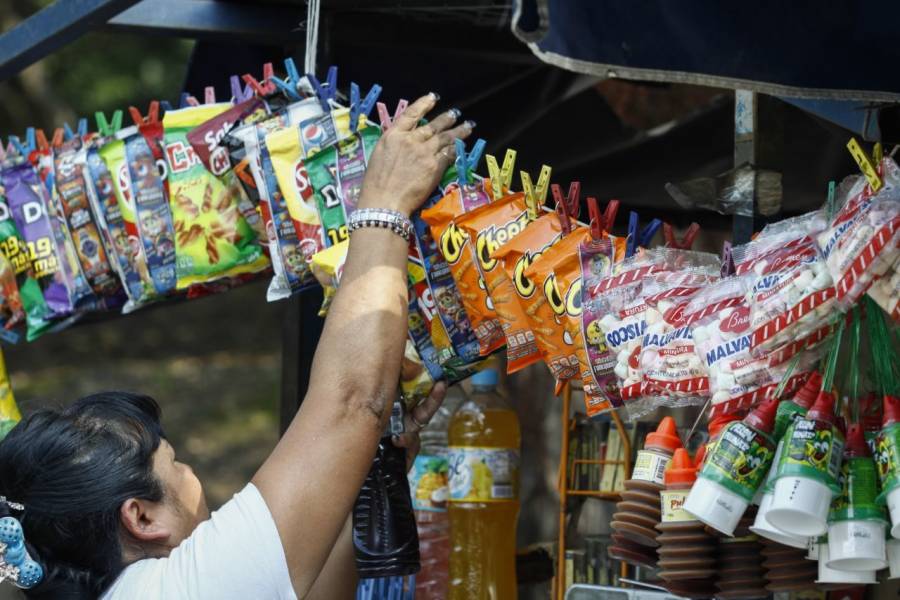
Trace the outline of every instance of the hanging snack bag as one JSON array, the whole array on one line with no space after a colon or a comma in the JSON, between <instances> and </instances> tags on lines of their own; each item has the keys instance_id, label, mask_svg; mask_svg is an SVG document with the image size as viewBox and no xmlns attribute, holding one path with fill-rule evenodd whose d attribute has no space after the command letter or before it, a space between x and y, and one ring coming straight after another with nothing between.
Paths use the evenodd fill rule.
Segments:
<instances>
[{"instance_id":1,"label":"hanging snack bag","mask_svg":"<svg viewBox=\"0 0 900 600\"><path fill-rule=\"evenodd\" d=\"M536 299L527 299L524 308L543 358L557 382L557 390L569 379L580 376L582 369L576 350L580 345L580 319L581 315L580 268L578 264L578 245L591 235L586 227L578 225L559 242L547 250L525 270L525 274L537 288ZM561 277L556 273L557 269L566 276ZM568 276L577 272L577 278Z\"/></svg>"},{"instance_id":2,"label":"hanging snack bag","mask_svg":"<svg viewBox=\"0 0 900 600\"><path fill-rule=\"evenodd\" d=\"M125 280L129 299L123 308L124 313L130 312L159 297L148 265L146 248L141 234L130 171L126 155L126 140L137 135L137 128L133 126L117 131L113 140L103 145L99 150L99 154L109 173L112 181L116 204L126 237L124 242L127 246L127 251L121 251L123 240L119 237L114 237L115 244L120 251L119 258L125 257L129 264L128 275ZM116 221L114 211L113 218L112 222Z\"/></svg>"},{"instance_id":3,"label":"hanging snack bag","mask_svg":"<svg viewBox=\"0 0 900 600\"><path fill-rule=\"evenodd\" d=\"M826 325L835 305L835 288L824 259L806 232L788 232L764 238L761 243L751 243L734 248L733 255L738 274L753 272L756 277L749 292L751 337L751 348L756 356L761 356L797 339L814 335Z\"/></svg>"},{"instance_id":4,"label":"hanging snack bag","mask_svg":"<svg viewBox=\"0 0 900 600\"><path fill-rule=\"evenodd\" d=\"M21 415L13 395L12 388L2 353L0 353L0 440L2 440L9 432L21 419Z\"/></svg>"},{"instance_id":5,"label":"hanging snack bag","mask_svg":"<svg viewBox=\"0 0 900 600\"><path fill-rule=\"evenodd\" d=\"M490 254L490 258L501 263L503 269L497 269L494 277L499 281L494 284L488 282L489 290L493 284L494 291L491 295L495 310L506 338L508 373L512 373L541 360L542 356L523 306L524 301L542 291L524 274L527 268L545 252L563 238L563 231L557 213L548 211L526 226L521 233L500 246Z\"/></svg>"},{"instance_id":6,"label":"hanging snack bag","mask_svg":"<svg viewBox=\"0 0 900 600\"><path fill-rule=\"evenodd\" d=\"M456 217L472 211L489 203L491 198L485 188L485 180L474 179L467 186L450 185L442 199L421 214L422 219L429 225L433 239L437 241L438 247L448 266L459 291L463 306L478 340L481 355L485 356L502 347L504 340L502 330L493 310L493 303L489 296L475 256L473 245L465 233L454 221Z\"/></svg>"},{"instance_id":7,"label":"hanging snack bag","mask_svg":"<svg viewBox=\"0 0 900 600\"><path fill-rule=\"evenodd\" d=\"M895 262L893 266L880 277L875 280L867 293L896 323L900 323L900 257Z\"/></svg>"},{"instance_id":8,"label":"hanging snack bag","mask_svg":"<svg viewBox=\"0 0 900 600\"><path fill-rule=\"evenodd\" d=\"M65 265L66 258L63 247L54 233L47 207L47 191L30 164L23 162L17 165L4 168L2 172L3 185L6 191L8 207L17 229L21 234L31 260L32 271L35 279L39 284L49 311L48 318L57 319L73 313L74 308L72 291L74 287L73 281L69 278Z\"/></svg>"},{"instance_id":9,"label":"hanging snack bag","mask_svg":"<svg viewBox=\"0 0 900 600\"><path fill-rule=\"evenodd\" d=\"M666 265L661 272L645 277L642 283L642 294L648 306L645 316L647 328L641 344L641 367L645 398L653 398L656 404L668 406L681 406L701 404L708 395L709 387L707 372L696 352L690 329L684 322L683 311L692 296L719 279L720 264L717 256L701 252L678 251L679 255L670 257L677 265Z\"/></svg>"},{"instance_id":10,"label":"hanging snack bag","mask_svg":"<svg viewBox=\"0 0 900 600\"><path fill-rule=\"evenodd\" d=\"M16 281L16 273L11 263L1 251L0 254L0 339L12 343L16 343L20 337L14 330L25 318L23 305Z\"/></svg>"},{"instance_id":11,"label":"hanging snack bag","mask_svg":"<svg viewBox=\"0 0 900 600\"><path fill-rule=\"evenodd\" d=\"M438 318L439 324L430 328L432 341L438 352L438 361L449 369L458 370L477 361L480 357L479 344L448 265L441 254L428 226L418 211L411 216L416 233L415 242L418 252L421 257L427 286L419 295L423 310L431 303ZM432 206L444 195L441 193L425 203L423 211ZM455 179L455 171L450 169L451 176Z\"/></svg>"},{"instance_id":12,"label":"hanging snack bag","mask_svg":"<svg viewBox=\"0 0 900 600\"><path fill-rule=\"evenodd\" d=\"M849 198L835 215L825 230L815 237L835 284L836 296L840 305L846 309L856 303L876 279L888 272L891 266L900 256L900 188L897 184L900 179L900 170L892 158L885 158L881 164L884 175L884 186L875 194L864 178L859 178L857 182L849 191Z\"/></svg>"},{"instance_id":13,"label":"hanging snack bag","mask_svg":"<svg viewBox=\"0 0 900 600\"><path fill-rule=\"evenodd\" d=\"M91 288L98 298L106 300L114 298L121 293L121 283L111 265L101 235L100 229L91 210L90 197L92 183L80 137L76 136L55 148L54 156L55 178L59 202L83 272Z\"/></svg>"},{"instance_id":14,"label":"hanging snack bag","mask_svg":"<svg viewBox=\"0 0 900 600\"><path fill-rule=\"evenodd\" d=\"M616 357L615 373L623 402L627 405L641 397L643 385L640 364L641 343L647 327L645 314L648 307L641 294L641 286L644 277L658 271L664 257L661 250L642 250L614 265L613 274L599 282L591 292L593 310L598 314L604 315L599 322L609 352Z\"/></svg>"},{"instance_id":15,"label":"hanging snack bag","mask_svg":"<svg viewBox=\"0 0 900 600\"><path fill-rule=\"evenodd\" d=\"M226 110L227 104L207 104L167 112L163 118L165 151L167 156L170 206L175 234L177 289L185 289L191 285L263 270L268 266L268 261L263 254L257 240L256 235L239 210L239 205L247 200L242 198L243 190L233 172L227 172L220 178L205 169L187 140L187 134L193 127Z\"/></svg>"},{"instance_id":16,"label":"hanging snack bag","mask_svg":"<svg viewBox=\"0 0 900 600\"><path fill-rule=\"evenodd\" d=\"M786 364L772 366L768 357L755 358L751 352L751 340L750 309L747 294L756 277L752 275L726 278L714 283L691 298L683 312L684 323L690 328L695 351L707 372L711 399L711 415L715 416L748 408L758 403L780 384L788 368ZM817 354L806 352L794 369L786 384L783 396L790 396L801 386L814 367Z\"/></svg>"},{"instance_id":17,"label":"hanging snack bag","mask_svg":"<svg viewBox=\"0 0 900 600\"><path fill-rule=\"evenodd\" d=\"M524 193L515 193L455 218L454 223L468 240L474 240L473 248L478 269L485 285L486 298L490 299L495 321L499 322L504 329L507 343L512 343L509 366L510 372L520 369L540 358L533 334L528 328L524 315L516 300L516 292L509 276L493 253L523 233L532 221ZM492 351L497 348L483 348L482 353ZM498 348L503 342L504 338L500 338Z\"/></svg>"}]
</instances>

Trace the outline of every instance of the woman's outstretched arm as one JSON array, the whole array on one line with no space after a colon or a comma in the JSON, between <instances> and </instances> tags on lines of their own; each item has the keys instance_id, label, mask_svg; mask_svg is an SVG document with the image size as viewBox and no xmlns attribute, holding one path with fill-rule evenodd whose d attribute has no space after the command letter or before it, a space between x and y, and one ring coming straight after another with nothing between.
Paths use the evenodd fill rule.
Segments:
<instances>
[{"instance_id":1,"label":"woman's outstretched arm","mask_svg":"<svg viewBox=\"0 0 900 600\"><path fill-rule=\"evenodd\" d=\"M396 396L407 328L407 241L387 229L363 228L352 233L340 288L330 308L313 363L308 392L299 411L283 438L252 480L267 503L279 531L296 594L303 599L321 571L337 539L370 466ZM472 133L469 122L454 127L458 113L443 113L426 126L417 125L433 108L437 98L431 94L412 103L381 138L371 157L359 200L359 208L388 208L410 215L430 194L453 158L453 141Z\"/></svg>"}]
</instances>

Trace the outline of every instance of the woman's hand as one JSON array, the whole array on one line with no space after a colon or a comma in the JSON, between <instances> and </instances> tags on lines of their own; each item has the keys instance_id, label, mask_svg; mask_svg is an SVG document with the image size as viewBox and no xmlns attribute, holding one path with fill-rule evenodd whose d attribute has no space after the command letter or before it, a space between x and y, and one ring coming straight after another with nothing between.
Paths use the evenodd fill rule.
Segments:
<instances>
[{"instance_id":1,"label":"woman's hand","mask_svg":"<svg viewBox=\"0 0 900 600\"><path fill-rule=\"evenodd\" d=\"M420 206L434 190L443 174L455 159L454 139L464 139L470 135L475 124L469 120L456 126L460 113L455 109L442 113L429 123L417 125L433 108L439 96L430 94L409 105L382 136L372 153L367 168L358 205L362 208L383 208L396 210L408 216Z\"/></svg>"},{"instance_id":2,"label":"woman's hand","mask_svg":"<svg viewBox=\"0 0 900 600\"><path fill-rule=\"evenodd\" d=\"M441 381L436 383L428 397L406 413L404 420L404 429L405 433L393 436L392 443L397 447L406 448L407 472L411 467L420 449L420 442L419 431L424 428L441 406L446 395L447 387L446 383Z\"/></svg>"}]
</instances>

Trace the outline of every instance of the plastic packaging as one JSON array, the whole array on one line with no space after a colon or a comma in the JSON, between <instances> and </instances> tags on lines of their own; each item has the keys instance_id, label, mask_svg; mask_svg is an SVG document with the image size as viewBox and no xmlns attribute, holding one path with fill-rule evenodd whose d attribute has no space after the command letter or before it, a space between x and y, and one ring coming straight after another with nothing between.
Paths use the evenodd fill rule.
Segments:
<instances>
[{"instance_id":1,"label":"plastic packaging","mask_svg":"<svg viewBox=\"0 0 900 600\"><path fill-rule=\"evenodd\" d=\"M15 293L11 290L7 293L10 300L9 305L11 313L4 324L4 338L13 343L18 340L19 335L11 330L25 318L29 339L33 339L48 326L47 319L50 313L38 282L33 276L32 263L27 248L16 227L6 201L2 188L0 188L0 251L10 268L14 277ZM18 295L21 314L16 314L14 295ZM4 267L4 280L7 275Z\"/></svg>"},{"instance_id":2,"label":"plastic packaging","mask_svg":"<svg viewBox=\"0 0 900 600\"><path fill-rule=\"evenodd\" d=\"M2 440L9 432L21 419L21 415L13 395L12 389L5 363L2 353L0 353L0 440Z\"/></svg>"},{"instance_id":3,"label":"plastic packaging","mask_svg":"<svg viewBox=\"0 0 900 600\"><path fill-rule=\"evenodd\" d=\"M451 541L449 600L463 600L501 598L515 600L517 593L515 558L516 527L519 509L518 484L520 434L518 418L496 391L497 371L486 369L472 377L473 392L470 399L458 409L451 422L449 434L449 467L450 505L449 509Z\"/></svg>"},{"instance_id":4,"label":"plastic packaging","mask_svg":"<svg viewBox=\"0 0 900 600\"><path fill-rule=\"evenodd\" d=\"M894 396L884 395L884 411L881 430L876 438L875 444L876 448L875 455L877 470L882 491L878 499L879 503L886 506L890 516L891 526L891 535L896 539L900 539L900 399Z\"/></svg>"}]
</instances>

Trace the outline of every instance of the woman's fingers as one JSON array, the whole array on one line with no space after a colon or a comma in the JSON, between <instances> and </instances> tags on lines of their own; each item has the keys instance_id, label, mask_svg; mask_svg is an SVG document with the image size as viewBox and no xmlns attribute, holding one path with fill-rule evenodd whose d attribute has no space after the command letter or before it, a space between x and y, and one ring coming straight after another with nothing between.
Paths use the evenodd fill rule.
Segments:
<instances>
[{"instance_id":1,"label":"woman's fingers","mask_svg":"<svg viewBox=\"0 0 900 600\"><path fill-rule=\"evenodd\" d=\"M434 386L429 396L413 408L407 416L406 427L406 431L419 431L422 427L426 425L441 406L446 395L447 386L445 382L437 382Z\"/></svg>"},{"instance_id":2,"label":"woman's fingers","mask_svg":"<svg viewBox=\"0 0 900 600\"><path fill-rule=\"evenodd\" d=\"M438 146L437 154L444 171L452 164L456 157L455 139L467 139L471 134L475 125L473 121L467 121L451 129L446 131L435 136L433 143Z\"/></svg>"},{"instance_id":3,"label":"woman's fingers","mask_svg":"<svg viewBox=\"0 0 900 600\"><path fill-rule=\"evenodd\" d=\"M429 111L433 109L439 97L438 95L433 92L418 99L407 107L395 121L390 130L410 131L416 128L419 122Z\"/></svg>"}]
</instances>

